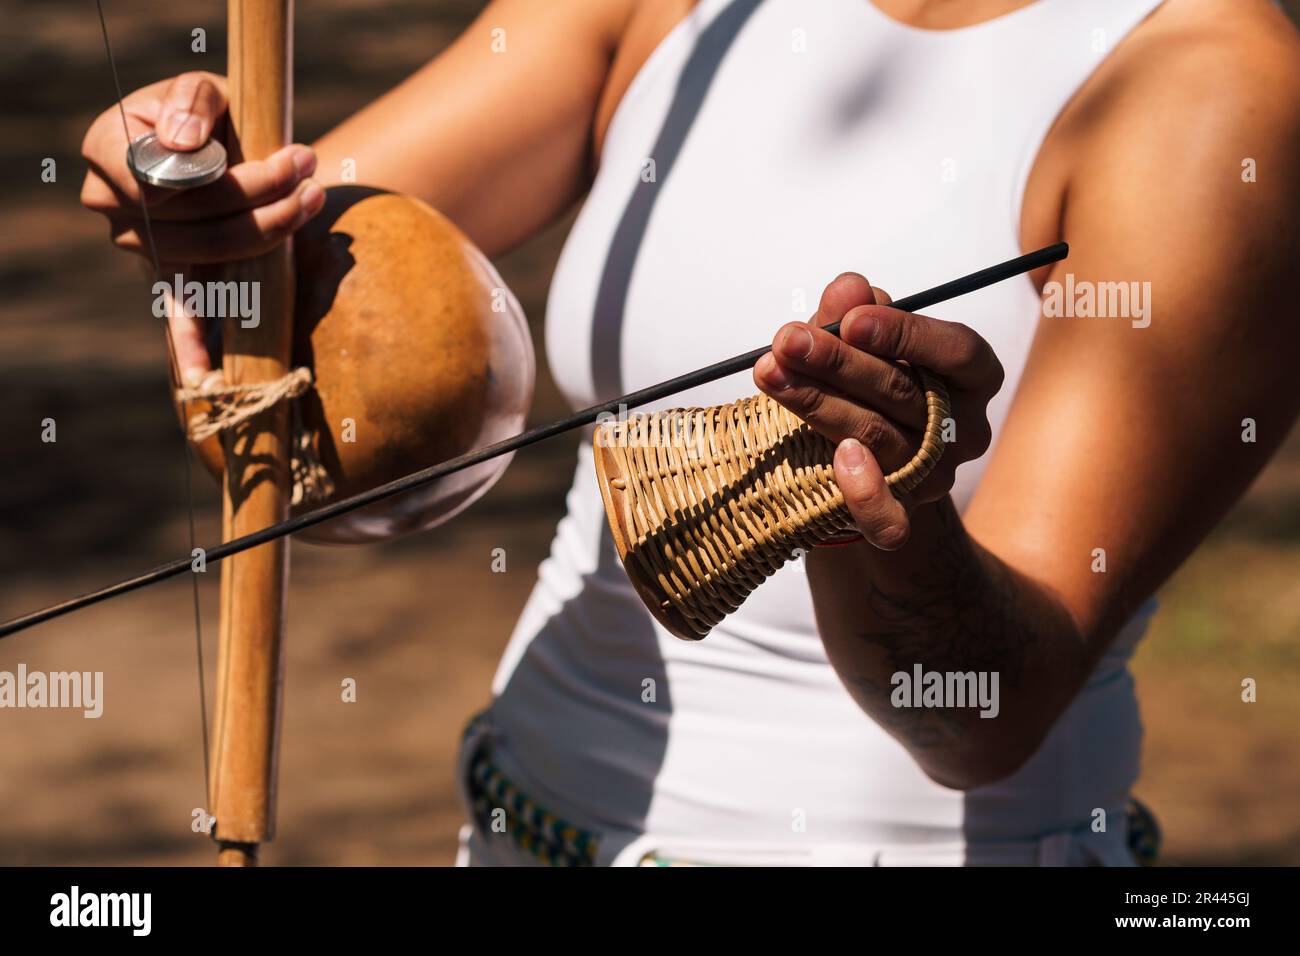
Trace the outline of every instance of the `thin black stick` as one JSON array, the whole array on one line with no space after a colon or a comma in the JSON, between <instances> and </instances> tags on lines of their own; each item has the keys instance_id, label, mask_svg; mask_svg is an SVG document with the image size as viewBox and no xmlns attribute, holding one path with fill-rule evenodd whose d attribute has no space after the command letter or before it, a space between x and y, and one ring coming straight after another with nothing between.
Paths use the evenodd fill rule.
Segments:
<instances>
[{"instance_id":1,"label":"thin black stick","mask_svg":"<svg viewBox=\"0 0 1300 956\"><path fill-rule=\"evenodd\" d=\"M752 367L772 347L766 346L582 410L567 417L403 477L383 485L206 550L206 563L214 563L233 555L311 527L481 463L594 422L604 415L641 406ZM913 313L1061 260L1068 256L1068 244L1058 243L896 301L890 307ZM71 612L184 573L191 568L191 557L165 563L143 574L0 624L0 638ZM838 334L839 322L826 326L827 331Z\"/></svg>"}]
</instances>

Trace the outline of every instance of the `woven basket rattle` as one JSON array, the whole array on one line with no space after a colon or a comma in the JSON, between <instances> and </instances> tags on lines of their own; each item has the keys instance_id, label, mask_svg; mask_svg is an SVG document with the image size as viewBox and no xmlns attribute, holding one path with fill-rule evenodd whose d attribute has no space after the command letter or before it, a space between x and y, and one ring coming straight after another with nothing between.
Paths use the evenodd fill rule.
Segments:
<instances>
[{"instance_id":1,"label":"woven basket rattle","mask_svg":"<svg viewBox=\"0 0 1300 956\"><path fill-rule=\"evenodd\" d=\"M828 539L853 531L855 527L833 475L834 444L766 395L756 395L725 405L633 415L625 421L600 424L594 438L595 465L611 532L628 578L655 618L674 635L687 640L702 639L768 577L794 557ZM942 424L950 414L949 396L941 380L917 367L927 400L927 420L921 447L907 464L885 477L894 494L906 494L918 486L938 462L944 450Z\"/></svg>"}]
</instances>

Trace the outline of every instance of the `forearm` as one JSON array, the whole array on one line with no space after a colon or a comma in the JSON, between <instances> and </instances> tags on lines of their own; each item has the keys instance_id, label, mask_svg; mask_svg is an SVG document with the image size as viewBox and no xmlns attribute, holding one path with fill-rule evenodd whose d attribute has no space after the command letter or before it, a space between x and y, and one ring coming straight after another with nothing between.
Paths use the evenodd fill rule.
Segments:
<instances>
[{"instance_id":1,"label":"forearm","mask_svg":"<svg viewBox=\"0 0 1300 956\"><path fill-rule=\"evenodd\" d=\"M419 76L355 115L313 144L319 158L317 179L329 186L349 182L412 195L430 204L455 222L490 256L499 255L558 220L580 198L588 183L590 117L577 110L569 117L531 117L527 122L508 116L499 121L504 133L487 128L489 111L477 114L452 98L464 94L440 89L426 92L421 87L432 85Z\"/></svg>"},{"instance_id":2,"label":"forearm","mask_svg":"<svg viewBox=\"0 0 1300 956\"><path fill-rule=\"evenodd\" d=\"M968 535L949 497L915 510L909 543L897 551L885 552L866 544L816 550L807 561L819 628L831 661L858 704L911 752L923 769L941 784L963 789L998 779L1017 769L1032 753L1088 675L1095 660L1063 605L1044 587L1005 564ZM918 668L924 674L971 674L993 693L992 702L943 700L943 706L917 706L923 689L910 687Z\"/></svg>"},{"instance_id":3,"label":"forearm","mask_svg":"<svg viewBox=\"0 0 1300 956\"><path fill-rule=\"evenodd\" d=\"M532 0L495 0L451 46L391 91L340 124L315 144L319 159L317 178L328 184L351 181L413 195L433 205L458 224L489 256L500 254L559 219L583 194L591 182L593 122L611 61L630 8L629 0L609 0L559 5Z\"/></svg>"}]
</instances>

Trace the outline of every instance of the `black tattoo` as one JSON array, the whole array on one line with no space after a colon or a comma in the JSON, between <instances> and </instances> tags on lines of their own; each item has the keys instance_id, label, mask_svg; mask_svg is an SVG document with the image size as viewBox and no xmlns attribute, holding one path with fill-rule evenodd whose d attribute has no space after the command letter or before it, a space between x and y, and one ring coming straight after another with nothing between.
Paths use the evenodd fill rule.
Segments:
<instances>
[{"instance_id":1,"label":"black tattoo","mask_svg":"<svg viewBox=\"0 0 1300 956\"><path fill-rule=\"evenodd\" d=\"M1014 690L1021 686L1030 649L1040 638L1030 628L1015 577L1001 561L986 558L966 532L950 498L936 503L943 532L922 569L909 577L904 586L885 590L872 581L866 585L870 624L856 631L855 638L881 648L889 672L910 672L917 663L929 671L998 673L1001 688ZM961 738L971 726L972 712L944 708L897 707L891 702L892 685L864 675L845 676L853 696L882 726L913 749L937 748Z\"/></svg>"}]
</instances>

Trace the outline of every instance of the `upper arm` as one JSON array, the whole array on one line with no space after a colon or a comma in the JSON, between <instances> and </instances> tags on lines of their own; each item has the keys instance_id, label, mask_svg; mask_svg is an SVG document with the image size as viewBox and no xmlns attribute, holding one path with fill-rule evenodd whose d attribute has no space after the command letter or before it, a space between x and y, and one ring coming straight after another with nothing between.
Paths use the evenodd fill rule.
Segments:
<instances>
[{"instance_id":1,"label":"upper arm","mask_svg":"<svg viewBox=\"0 0 1300 956\"><path fill-rule=\"evenodd\" d=\"M1142 329L1126 318L1043 317L1010 413L965 521L972 535L1001 558L1056 592L1086 637L1101 645L1186 557L1245 489L1292 427L1300 400L1293 369L1300 356L1300 312L1291 282L1300 254L1300 59L1293 34L1264 39L1250 33L1248 43L1209 41L1199 50L1164 45L1147 50L1141 78L1121 84L1096 106L1087 143L1069 180L1063 224L1072 255L1052 272L1052 281L1149 283L1151 324ZM1246 418L1257 423L1254 442L1242 440ZM1096 548L1105 552L1105 573L1093 570ZM1253 160L1255 182L1242 174Z\"/></svg>"},{"instance_id":2,"label":"upper arm","mask_svg":"<svg viewBox=\"0 0 1300 956\"><path fill-rule=\"evenodd\" d=\"M588 185L592 123L613 53L636 0L494 0L451 46L401 84L341 124L317 143L320 179L338 182L345 159L355 162L356 181L417 196L444 211L490 254L503 250L553 220L578 198Z\"/></svg>"}]
</instances>

